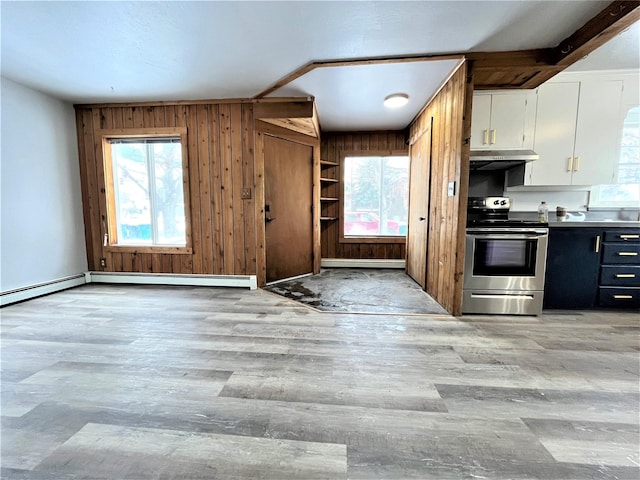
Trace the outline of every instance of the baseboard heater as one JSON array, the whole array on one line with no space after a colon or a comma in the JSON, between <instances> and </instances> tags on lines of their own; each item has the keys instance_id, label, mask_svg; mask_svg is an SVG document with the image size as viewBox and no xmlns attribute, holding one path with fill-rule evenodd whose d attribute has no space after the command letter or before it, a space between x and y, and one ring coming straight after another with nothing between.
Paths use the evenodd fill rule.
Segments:
<instances>
[{"instance_id":1,"label":"baseboard heater","mask_svg":"<svg viewBox=\"0 0 640 480\"><path fill-rule=\"evenodd\" d=\"M0 293L0 306L3 306L56 292L86 284L86 274L81 273L76 275L61 278L41 283L15 289Z\"/></svg>"},{"instance_id":2,"label":"baseboard heater","mask_svg":"<svg viewBox=\"0 0 640 480\"><path fill-rule=\"evenodd\" d=\"M328 268L370 268L387 269L385 268L394 269L404 269L406 264L405 260L379 259L354 259L332 258L323 258L321 261L321 267Z\"/></svg>"},{"instance_id":3,"label":"baseboard heater","mask_svg":"<svg viewBox=\"0 0 640 480\"><path fill-rule=\"evenodd\" d=\"M103 272L93 271L86 273L88 283L134 284L159 285L207 286L214 287L238 287L242 288L257 289L257 277L254 275L209 275L187 274L169 274L159 273L153 274L145 273L113 272Z\"/></svg>"},{"instance_id":4,"label":"baseboard heater","mask_svg":"<svg viewBox=\"0 0 640 480\"><path fill-rule=\"evenodd\" d=\"M121 284L170 285L219 287L231 287L248 288L252 290L257 289L257 275L208 275L186 274L162 274L103 272L92 271L20 288L0 293L0 306L3 306L90 283Z\"/></svg>"}]
</instances>

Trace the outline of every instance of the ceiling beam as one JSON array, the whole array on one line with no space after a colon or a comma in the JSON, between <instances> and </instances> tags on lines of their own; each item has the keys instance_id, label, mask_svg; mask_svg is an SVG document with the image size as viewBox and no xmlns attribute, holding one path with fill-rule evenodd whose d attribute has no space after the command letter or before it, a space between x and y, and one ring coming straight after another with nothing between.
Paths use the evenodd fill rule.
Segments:
<instances>
[{"instance_id":1,"label":"ceiling beam","mask_svg":"<svg viewBox=\"0 0 640 480\"><path fill-rule=\"evenodd\" d=\"M534 88L556 74L564 68L551 64L553 48L528 50L501 52L471 52L466 57L469 61L474 73L474 90L513 89Z\"/></svg>"},{"instance_id":2,"label":"ceiling beam","mask_svg":"<svg viewBox=\"0 0 640 480\"><path fill-rule=\"evenodd\" d=\"M640 0L622 1L616 0L592 18L574 33L552 48L524 51L469 53L466 57L471 61L474 74L474 89L479 90L506 89L531 89L537 87L574 63L587 55L629 27L640 19Z\"/></svg>"},{"instance_id":3,"label":"ceiling beam","mask_svg":"<svg viewBox=\"0 0 640 480\"><path fill-rule=\"evenodd\" d=\"M499 52L478 52L439 54L420 54L403 56L377 57L354 59L313 61L299 68L256 95L253 99L261 99L306 74L317 68L354 66L458 59L467 58L474 72L474 88L479 90L494 89L528 89L535 88L596 49L629 27L640 19L640 0L616 0L555 47L542 49Z\"/></svg>"},{"instance_id":4,"label":"ceiling beam","mask_svg":"<svg viewBox=\"0 0 640 480\"><path fill-rule=\"evenodd\" d=\"M555 65L561 65L568 66L581 59L628 28L640 19L640 0L618 0L613 2L590 20L583 26L564 40L554 49L552 61Z\"/></svg>"}]
</instances>

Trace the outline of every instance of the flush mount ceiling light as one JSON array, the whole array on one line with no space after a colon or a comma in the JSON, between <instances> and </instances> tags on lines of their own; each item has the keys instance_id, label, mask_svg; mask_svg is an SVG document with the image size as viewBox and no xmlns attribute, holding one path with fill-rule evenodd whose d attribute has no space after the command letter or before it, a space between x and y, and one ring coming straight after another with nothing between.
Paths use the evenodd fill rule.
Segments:
<instances>
[{"instance_id":1,"label":"flush mount ceiling light","mask_svg":"<svg viewBox=\"0 0 640 480\"><path fill-rule=\"evenodd\" d=\"M408 102L409 95L403 93L397 93L389 95L385 98L384 102L384 106L388 108L399 108L405 106Z\"/></svg>"}]
</instances>

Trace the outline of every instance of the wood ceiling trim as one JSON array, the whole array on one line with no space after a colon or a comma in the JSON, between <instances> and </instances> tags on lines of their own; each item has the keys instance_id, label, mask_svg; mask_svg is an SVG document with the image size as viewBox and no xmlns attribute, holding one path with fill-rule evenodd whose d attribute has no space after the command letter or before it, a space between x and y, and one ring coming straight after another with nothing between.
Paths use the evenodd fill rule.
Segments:
<instances>
[{"instance_id":1,"label":"wood ceiling trim","mask_svg":"<svg viewBox=\"0 0 640 480\"><path fill-rule=\"evenodd\" d=\"M259 120L309 136L319 138L320 129L314 100L298 100L296 101L270 101L256 100L254 104L254 119Z\"/></svg>"},{"instance_id":2,"label":"wood ceiling trim","mask_svg":"<svg viewBox=\"0 0 640 480\"><path fill-rule=\"evenodd\" d=\"M318 138L313 123L309 117L309 119L297 118L262 118L255 121L273 125L282 129L294 132L317 139Z\"/></svg>"},{"instance_id":3,"label":"wood ceiling trim","mask_svg":"<svg viewBox=\"0 0 640 480\"><path fill-rule=\"evenodd\" d=\"M239 104L254 103L254 100L249 98L229 98L225 99L210 99L188 100L162 101L148 101L132 102L88 103L74 104L74 107L84 109L122 107L132 108L166 106L176 106L199 105L209 104L213 105L220 104Z\"/></svg>"},{"instance_id":4,"label":"wood ceiling trim","mask_svg":"<svg viewBox=\"0 0 640 480\"><path fill-rule=\"evenodd\" d=\"M260 119L271 118L312 118L314 113L313 106L314 102L310 100L306 100L302 101L294 101L258 102L254 103L254 118Z\"/></svg>"},{"instance_id":5,"label":"wood ceiling trim","mask_svg":"<svg viewBox=\"0 0 640 480\"><path fill-rule=\"evenodd\" d=\"M254 96L253 99L260 99L317 68L340 67L402 63L460 59L464 59L464 54L434 54L432 55L424 54L419 55L380 57L375 57L356 59L328 60L316 61L311 62L303 66L279 80L271 86Z\"/></svg>"}]
</instances>

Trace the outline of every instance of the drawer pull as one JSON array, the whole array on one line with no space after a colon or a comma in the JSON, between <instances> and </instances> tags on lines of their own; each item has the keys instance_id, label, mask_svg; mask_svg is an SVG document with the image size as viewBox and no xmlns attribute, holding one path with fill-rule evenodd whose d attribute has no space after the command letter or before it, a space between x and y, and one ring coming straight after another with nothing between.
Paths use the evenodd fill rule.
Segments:
<instances>
[{"instance_id":1,"label":"drawer pull","mask_svg":"<svg viewBox=\"0 0 640 480\"><path fill-rule=\"evenodd\" d=\"M600 249L600 245L601 239L600 235L598 235L596 236L595 249L595 253L599 253Z\"/></svg>"},{"instance_id":2,"label":"drawer pull","mask_svg":"<svg viewBox=\"0 0 640 480\"><path fill-rule=\"evenodd\" d=\"M618 252L618 255L621 256L636 256L639 254L636 252Z\"/></svg>"},{"instance_id":3,"label":"drawer pull","mask_svg":"<svg viewBox=\"0 0 640 480\"><path fill-rule=\"evenodd\" d=\"M613 295L613 298L616 299L633 299L633 296L631 295Z\"/></svg>"},{"instance_id":4,"label":"drawer pull","mask_svg":"<svg viewBox=\"0 0 640 480\"><path fill-rule=\"evenodd\" d=\"M634 234L622 234L621 233L620 238L624 240L633 239L639 239L640 237L640 235Z\"/></svg>"},{"instance_id":5,"label":"drawer pull","mask_svg":"<svg viewBox=\"0 0 640 480\"><path fill-rule=\"evenodd\" d=\"M636 275L634 274L615 274L616 278L636 278Z\"/></svg>"}]
</instances>

